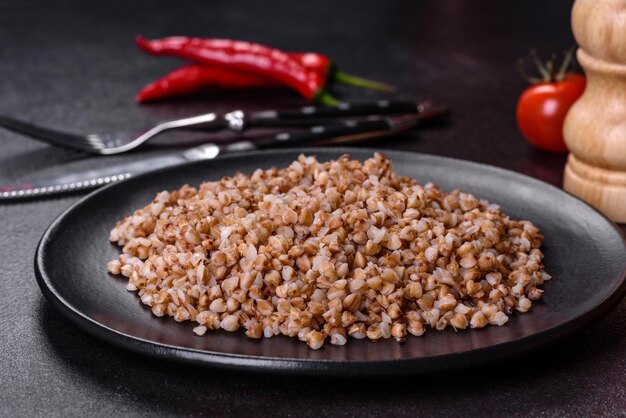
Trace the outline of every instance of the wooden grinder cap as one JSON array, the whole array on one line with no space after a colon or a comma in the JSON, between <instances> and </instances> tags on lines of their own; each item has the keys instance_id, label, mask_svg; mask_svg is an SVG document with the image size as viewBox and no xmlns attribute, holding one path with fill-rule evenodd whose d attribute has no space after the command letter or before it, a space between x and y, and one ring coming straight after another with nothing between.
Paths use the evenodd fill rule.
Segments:
<instances>
[{"instance_id":1,"label":"wooden grinder cap","mask_svg":"<svg viewBox=\"0 0 626 418\"><path fill-rule=\"evenodd\" d=\"M577 57L587 76L587 85L584 93L569 111L564 124L564 138L570 152L564 175L564 189L590 203L616 222L626 223L626 0L576 0L572 12L572 26L575 37L580 47L577 52Z\"/></svg>"}]
</instances>

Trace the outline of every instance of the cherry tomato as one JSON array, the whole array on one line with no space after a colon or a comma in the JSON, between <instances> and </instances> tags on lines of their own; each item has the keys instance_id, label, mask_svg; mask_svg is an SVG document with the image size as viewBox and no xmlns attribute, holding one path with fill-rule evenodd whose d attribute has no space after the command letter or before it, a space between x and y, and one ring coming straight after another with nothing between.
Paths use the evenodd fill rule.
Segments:
<instances>
[{"instance_id":1,"label":"cherry tomato","mask_svg":"<svg viewBox=\"0 0 626 418\"><path fill-rule=\"evenodd\" d=\"M585 77L579 74L571 73L565 75L561 81L547 82L541 82L528 87L520 96L517 106L517 120L518 126L522 133L530 143L543 150L558 153L567 151L564 141L562 131L565 116L572 105L583 93L586 82Z\"/></svg>"}]
</instances>

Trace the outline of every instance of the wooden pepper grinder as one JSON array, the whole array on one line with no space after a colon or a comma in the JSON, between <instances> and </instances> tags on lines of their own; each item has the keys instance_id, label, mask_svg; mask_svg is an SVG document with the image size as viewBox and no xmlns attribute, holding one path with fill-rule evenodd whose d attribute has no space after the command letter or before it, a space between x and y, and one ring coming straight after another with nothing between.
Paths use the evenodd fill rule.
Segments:
<instances>
[{"instance_id":1,"label":"wooden pepper grinder","mask_svg":"<svg viewBox=\"0 0 626 418\"><path fill-rule=\"evenodd\" d=\"M626 0L576 0L572 12L572 29L579 46L577 57L586 74L588 84L583 94L570 110L565 121L563 136L570 152L564 174L564 189L588 202L616 222L626 223Z\"/></svg>"}]
</instances>

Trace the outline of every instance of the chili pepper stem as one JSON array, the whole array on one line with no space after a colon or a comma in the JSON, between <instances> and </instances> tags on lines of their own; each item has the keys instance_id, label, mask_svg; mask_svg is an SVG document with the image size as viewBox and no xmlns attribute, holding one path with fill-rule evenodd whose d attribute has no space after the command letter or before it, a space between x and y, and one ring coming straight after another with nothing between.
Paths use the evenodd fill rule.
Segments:
<instances>
[{"instance_id":1,"label":"chili pepper stem","mask_svg":"<svg viewBox=\"0 0 626 418\"><path fill-rule=\"evenodd\" d=\"M366 88L388 92L394 92L397 90L394 86L384 83L376 81L366 79L354 76L335 69L331 71L330 76L332 82L342 84Z\"/></svg>"},{"instance_id":2,"label":"chili pepper stem","mask_svg":"<svg viewBox=\"0 0 626 418\"><path fill-rule=\"evenodd\" d=\"M320 91L317 95L315 95L313 99L314 101L325 105L332 106L336 106L338 105L342 102L338 100L325 90Z\"/></svg>"}]
</instances>

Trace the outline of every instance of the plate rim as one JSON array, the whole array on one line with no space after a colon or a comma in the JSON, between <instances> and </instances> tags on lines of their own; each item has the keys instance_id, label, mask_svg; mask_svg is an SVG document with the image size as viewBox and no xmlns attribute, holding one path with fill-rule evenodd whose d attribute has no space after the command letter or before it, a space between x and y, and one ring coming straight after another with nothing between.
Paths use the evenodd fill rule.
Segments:
<instances>
[{"instance_id":1,"label":"plate rim","mask_svg":"<svg viewBox=\"0 0 626 418\"><path fill-rule=\"evenodd\" d=\"M608 295L584 313L554 327L510 341L457 353L441 354L427 357L433 365L420 364L424 357L390 360L338 360L276 357L217 352L166 344L134 336L107 326L87 316L60 295L43 268L45 257L44 247L60 224L68 215L94 197L110 188L120 187L129 182L188 165L203 165L215 160L200 160L152 170L122 181L110 184L91 192L79 199L58 215L46 229L38 243L34 258L35 276L42 293L66 319L84 331L105 342L124 349L159 359L225 369L272 373L284 373L306 375L351 376L395 375L436 372L469 366L466 361L461 360L458 355L472 353L475 364L484 364L553 344L597 321L613 309L626 295L626 268ZM337 147L308 147L304 148L287 148L231 153L219 156L220 160L241 158L242 156L272 154L305 153L314 154L318 152L349 153L353 152L366 153L382 152L388 155L400 155L411 154L416 157L434 160L445 160L453 164L490 171L496 174L512 175L568 195L589 208L606 221L621 239L622 244L626 250L626 235L616 224L595 208L576 196L551 184L525 174L484 163L418 152L377 148Z\"/></svg>"}]
</instances>

